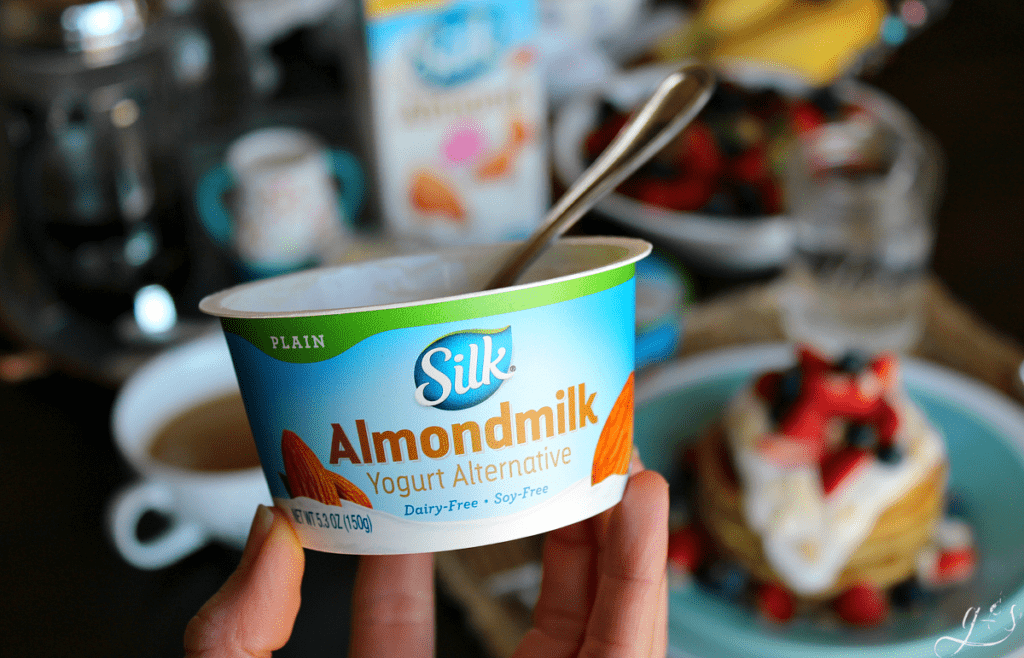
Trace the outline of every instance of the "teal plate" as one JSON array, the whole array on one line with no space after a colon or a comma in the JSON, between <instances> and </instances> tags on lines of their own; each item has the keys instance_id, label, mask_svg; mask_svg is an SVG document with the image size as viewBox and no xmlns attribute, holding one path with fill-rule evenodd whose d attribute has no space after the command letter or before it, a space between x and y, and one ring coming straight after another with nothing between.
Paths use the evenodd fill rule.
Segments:
<instances>
[{"instance_id":1,"label":"teal plate","mask_svg":"<svg viewBox=\"0 0 1024 658\"><path fill-rule=\"evenodd\" d=\"M975 532L979 558L977 574L969 585L943 594L929 607L913 614L899 610L878 628L861 630L841 625L799 620L783 625L765 622L750 608L734 604L691 583L670 593L669 635L670 655L680 658L813 658L832 656L847 658L1024 657L1024 516L1019 509L1024 499L1024 410L999 392L944 368L909 358L903 360L903 375L910 397L917 402L945 436L950 462L950 485ZM719 416L727 401L757 373L790 365L794 360L793 348L787 345L764 345L726 350L663 365L642 375L636 389L636 443L647 466L668 475L676 445L693 439Z\"/></svg>"}]
</instances>

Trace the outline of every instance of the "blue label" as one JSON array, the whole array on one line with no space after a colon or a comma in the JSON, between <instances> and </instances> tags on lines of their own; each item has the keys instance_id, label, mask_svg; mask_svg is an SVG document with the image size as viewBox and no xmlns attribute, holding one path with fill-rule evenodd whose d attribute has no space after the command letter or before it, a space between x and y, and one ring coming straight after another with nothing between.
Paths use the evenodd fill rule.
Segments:
<instances>
[{"instance_id":1,"label":"blue label","mask_svg":"<svg viewBox=\"0 0 1024 658\"><path fill-rule=\"evenodd\" d=\"M414 369L415 399L420 405L446 410L462 410L478 405L496 392L503 382L513 375L515 368L511 363L512 355L511 326L497 331L467 331L448 334L431 343L417 358Z\"/></svg>"},{"instance_id":2,"label":"blue label","mask_svg":"<svg viewBox=\"0 0 1024 658\"><path fill-rule=\"evenodd\" d=\"M459 6L441 13L427 29L413 54L413 65L417 73L426 83L436 87L446 88L461 85L488 72L494 65L499 55L506 47L507 37L504 33L502 15L498 7L492 6Z\"/></svg>"}]
</instances>

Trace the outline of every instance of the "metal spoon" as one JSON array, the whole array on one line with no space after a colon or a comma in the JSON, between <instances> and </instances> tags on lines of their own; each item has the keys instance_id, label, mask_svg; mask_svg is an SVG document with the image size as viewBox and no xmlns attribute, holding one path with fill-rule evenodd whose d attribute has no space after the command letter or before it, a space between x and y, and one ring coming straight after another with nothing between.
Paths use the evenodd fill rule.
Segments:
<instances>
[{"instance_id":1,"label":"metal spoon","mask_svg":"<svg viewBox=\"0 0 1024 658\"><path fill-rule=\"evenodd\" d=\"M529 239L501 268L483 290L491 290L513 285L523 270L532 263L547 246L574 224L602 198L663 148L691 121L710 99L716 79L708 67L696 63L684 67L670 75L660 84L651 97L620 131L612 142L551 209L542 224Z\"/></svg>"}]
</instances>

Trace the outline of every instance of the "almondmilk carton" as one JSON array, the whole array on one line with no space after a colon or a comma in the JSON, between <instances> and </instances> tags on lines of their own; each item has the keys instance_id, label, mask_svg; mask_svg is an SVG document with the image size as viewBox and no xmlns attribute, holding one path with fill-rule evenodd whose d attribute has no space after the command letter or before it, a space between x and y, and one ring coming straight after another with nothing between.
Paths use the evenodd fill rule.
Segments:
<instances>
[{"instance_id":1,"label":"almondmilk carton","mask_svg":"<svg viewBox=\"0 0 1024 658\"><path fill-rule=\"evenodd\" d=\"M364 0L370 74L371 101L382 208L387 228L395 235L425 239L436 244L485 243L525 237L540 223L550 203L545 121L546 117L542 64L534 42L539 26L537 0Z\"/></svg>"}]
</instances>

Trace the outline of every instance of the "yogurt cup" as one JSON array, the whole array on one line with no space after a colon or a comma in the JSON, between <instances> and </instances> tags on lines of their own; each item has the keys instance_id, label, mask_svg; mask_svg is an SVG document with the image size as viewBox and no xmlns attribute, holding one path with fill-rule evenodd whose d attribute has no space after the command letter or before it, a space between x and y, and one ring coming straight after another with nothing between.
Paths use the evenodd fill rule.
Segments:
<instances>
[{"instance_id":1,"label":"yogurt cup","mask_svg":"<svg viewBox=\"0 0 1024 658\"><path fill-rule=\"evenodd\" d=\"M352 554L384 554L454 550L530 536L586 519L618 503L624 490L632 444L635 329L635 265L652 247L641 239L565 238L552 245L512 288L480 292L496 267L512 253L516 243L476 246L305 271L237 286L204 298L199 308L221 320L274 504L287 511L305 548Z\"/></svg>"}]
</instances>

